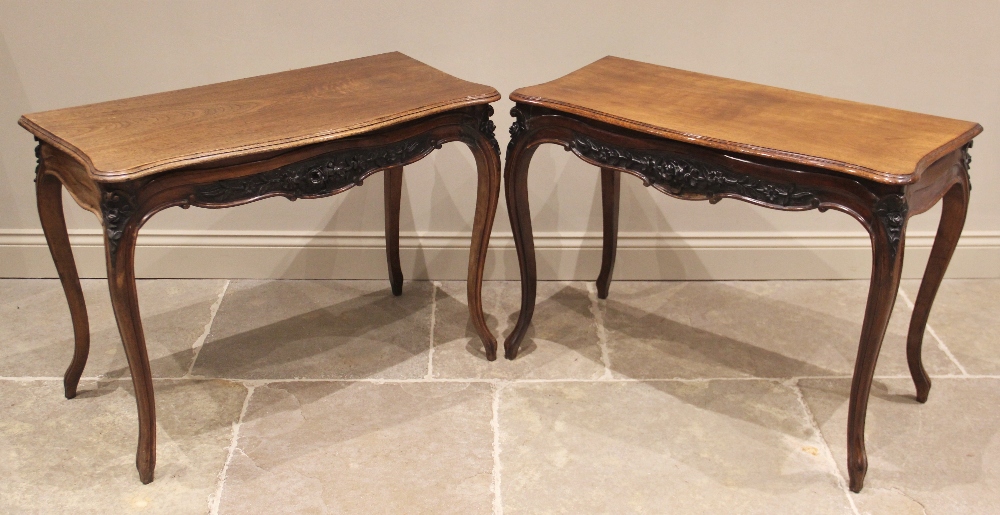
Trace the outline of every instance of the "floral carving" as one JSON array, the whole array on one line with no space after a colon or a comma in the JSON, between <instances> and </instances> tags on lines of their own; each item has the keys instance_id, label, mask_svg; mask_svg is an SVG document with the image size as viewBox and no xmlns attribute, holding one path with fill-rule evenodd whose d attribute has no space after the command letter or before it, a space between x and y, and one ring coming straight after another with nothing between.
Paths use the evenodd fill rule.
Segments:
<instances>
[{"instance_id":1,"label":"floral carving","mask_svg":"<svg viewBox=\"0 0 1000 515\"><path fill-rule=\"evenodd\" d=\"M190 204L217 206L244 202L270 196L280 195L290 199L307 198L316 198L330 195L353 185L360 185L365 176L376 170L402 165L422 156L442 145L425 136L377 147L328 153L275 169L249 176L223 180L197 187L189 200Z\"/></svg>"},{"instance_id":2,"label":"floral carving","mask_svg":"<svg viewBox=\"0 0 1000 515\"><path fill-rule=\"evenodd\" d=\"M744 174L718 166L708 164L686 157L681 157L661 151L622 149L582 136L576 136L570 143L568 149L586 159L604 166L629 170L640 174L647 185L656 185L675 195L701 194L714 203L727 194L759 201L778 207L799 207L814 208L819 206L819 199L814 193L798 189L795 184L782 184Z\"/></svg>"},{"instance_id":3,"label":"floral carving","mask_svg":"<svg viewBox=\"0 0 1000 515\"><path fill-rule=\"evenodd\" d=\"M102 191L100 205L103 216L103 222L110 252L113 257L117 253L120 241L123 236L127 223L136 210L136 205L134 199L130 193L123 189L107 189Z\"/></svg>"}]
</instances>

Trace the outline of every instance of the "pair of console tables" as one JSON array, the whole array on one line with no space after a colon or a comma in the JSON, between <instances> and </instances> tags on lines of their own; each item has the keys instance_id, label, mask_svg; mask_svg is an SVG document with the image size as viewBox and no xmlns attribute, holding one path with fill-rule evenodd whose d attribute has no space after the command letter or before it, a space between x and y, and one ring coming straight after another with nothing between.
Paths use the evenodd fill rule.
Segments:
<instances>
[{"instance_id":1,"label":"pair of console tables","mask_svg":"<svg viewBox=\"0 0 1000 515\"><path fill-rule=\"evenodd\" d=\"M103 226L111 298L132 375L139 415L139 438L136 463L142 483L153 481L156 427L152 379L139 314L133 263L137 231L153 214L171 206L225 208L279 195L290 199L327 197L358 185L371 174L384 170L387 262L393 295L403 293L398 240L402 169L447 142L460 141L470 146L477 166L478 187L468 275L469 314L491 361L496 358L497 344L486 325L481 300L483 269L500 189L500 156L490 104L501 97L494 88L462 81L396 52L201 87L22 116L20 124L38 139L36 176L39 216L71 310L76 349L64 380L66 398L74 397L89 351L88 318L62 212L62 186L81 206L97 215ZM908 342L908 360L920 402L926 400L931 383L921 364L920 349L926 318L965 221L968 199L968 149L981 128L978 124L865 105L608 57L552 82L515 91L505 175L506 198L521 268L522 302L518 323L505 342L505 357L514 360L534 310L536 278L526 178L531 156L541 143L555 143L601 169L605 248L598 284L599 297L607 298L615 260L620 175L627 172L668 195L694 201L733 198L780 210L838 209L854 217L872 234L873 272L850 398L848 433L850 489L860 492L867 466L864 444L864 420L875 364L899 283L907 219L944 199L942 219L912 318Z\"/></svg>"}]
</instances>

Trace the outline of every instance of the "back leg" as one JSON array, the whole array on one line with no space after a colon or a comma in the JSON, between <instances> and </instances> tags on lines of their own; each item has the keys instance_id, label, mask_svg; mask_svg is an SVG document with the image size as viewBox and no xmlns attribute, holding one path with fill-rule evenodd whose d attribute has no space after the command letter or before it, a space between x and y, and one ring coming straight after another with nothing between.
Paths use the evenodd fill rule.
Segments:
<instances>
[{"instance_id":1,"label":"back leg","mask_svg":"<svg viewBox=\"0 0 1000 515\"><path fill-rule=\"evenodd\" d=\"M619 213L620 183L621 173L616 170L601 167L601 179L603 222L603 246L601 270L597 282L598 297L605 300L608 295L616 257Z\"/></svg>"},{"instance_id":2,"label":"back leg","mask_svg":"<svg viewBox=\"0 0 1000 515\"><path fill-rule=\"evenodd\" d=\"M925 329L932 305L962 231L968 208L969 191L968 182L963 174L963 181L955 184L946 194L943 199L943 208L939 226L911 318L907 342L907 359L912 378L916 387L916 397L919 402L926 402L931 385L931 381L922 364L922 343Z\"/></svg>"},{"instance_id":3,"label":"back leg","mask_svg":"<svg viewBox=\"0 0 1000 515\"><path fill-rule=\"evenodd\" d=\"M403 275L401 269L399 250L399 224L403 166L398 166L385 170L384 175L384 195L386 252L390 283L393 295L398 296L402 294Z\"/></svg>"},{"instance_id":4,"label":"back leg","mask_svg":"<svg viewBox=\"0 0 1000 515\"><path fill-rule=\"evenodd\" d=\"M85 301L67 232L62 203L62 184L57 177L40 170L37 176L36 191L38 211L44 234L68 302L73 325L75 345L73 358L64 375L64 392L67 399L71 399L76 396L78 384L88 358L90 343L89 324Z\"/></svg>"}]
</instances>

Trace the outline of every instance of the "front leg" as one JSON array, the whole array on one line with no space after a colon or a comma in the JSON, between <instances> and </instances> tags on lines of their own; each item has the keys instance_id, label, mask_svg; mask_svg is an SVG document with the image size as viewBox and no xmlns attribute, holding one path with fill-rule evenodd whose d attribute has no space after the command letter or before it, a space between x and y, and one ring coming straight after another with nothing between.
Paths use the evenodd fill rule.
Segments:
<instances>
[{"instance_id":1,"label":"front leg","mask_svg":"<svg viewBox=\"0 0 1000 515\"><path fill-rule=\"evenodd\" d=\"M905 197L901 195L886 195L877 202L872 213L867 217L873 252L873 267L865 317L861 334L850 395L848 421L848 470L851 491L858 492L862 489L868 465L865 447L864 429L868 401L877 359L898 290L903 260L905 228L908 208Z\"/></svg>"},{"instance_id":2,"label":"front leg","mask_svg":"<svg viewBox=\"0 0 1000 515\"><path fill-rule=\"evenodd\" d=\"M474 217L467 281L467 298L472 322L483 343L486 356L489 361L495 361L497 353L497 343L486 322L482 304L482 285L489 242L497 208L500 188L500 162L499 149L493 133L494 125L490 118L493 112L492 106L484 105L479 112L476 126L472 132L476 135L466 141L476 161L478 180L476 206Z\"/></svg>"},{"instance_id":3,"label":"front leg","mask_svg":"<svg viewBox=\"0 0 1000 515\"><path fill-rule=\"evenodd\" d=\"M134 251L140 223L137 204L129 191L125 189L105 189L102 193L101 207L104 219L105 241L109 286L112 304L132 377L138 411L139 433L136 464L142 484L151 483L154 476L156 445L155 405L151 370L140 317L134 271Z\"/></svg>"},{"instance_id":4,"label":"front leg","mask_svg":"<svg viewBox=\"0 0 1000 515\"><path fill-rule=\"evenodd\" d=\"M527 128L519 110L516 106L511 112L517 118L510 130L512 137L507 153L505 167L505 191L509 217L518 258L521 282L521 307L515 327L505 340L505 357L511 360L515 358L532 319L536 298L537 275L527 185L529 165L538 143L529 141L525 134Z\"/></svg>"}]
</instances>

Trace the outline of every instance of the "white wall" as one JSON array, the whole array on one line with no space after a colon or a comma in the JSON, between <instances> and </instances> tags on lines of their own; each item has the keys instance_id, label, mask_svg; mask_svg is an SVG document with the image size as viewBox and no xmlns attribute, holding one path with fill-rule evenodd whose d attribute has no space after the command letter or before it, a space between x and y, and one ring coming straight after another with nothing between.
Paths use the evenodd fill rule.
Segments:
<instances>
[{"instance_id":1,"label":"white wall","mask_svg":"<svg viewBox=\"0 0 1000 515\"><path fill-rule=\"evenodd\" d=\"M457 76L496 87L505 96L518 87L548 81L609 54L738 79L978 122L986 128L973 149L973 189L969 218L951 276L990 277L1000 275L1000 138L1000 1L944 1L580 1L261 1L76 1L0 0L0 276L53 276L38 224L33 195L33 140L15 124L20 114L192 86L397 50ZM669 199L628 177L623 181L620 254L616 278L710 278L867 277L870 258L866 235L854 221L841 213L780 213L729 200L714 205ZM145 227L137 257L140 276L383 277L381 180L330 199L290 203L278 198L224 211L171 209L158 215ZM463 278L475 193L472 157L462 145L450 144L405 172L402 217L404 271L408 277ZM594 278L599 264L600 211L597 171L555 147L543 147L532 162L531 199L542 277ZM104 273L97 221L83 210L67 207L82 274L93 277ZM518 277L502 195L488 274L490 278ZM937 209L910 222L906 275L919 276L937 221ZM506 148L510 100L496 103L498 140Z\"/></svg>"}]
</instances>

